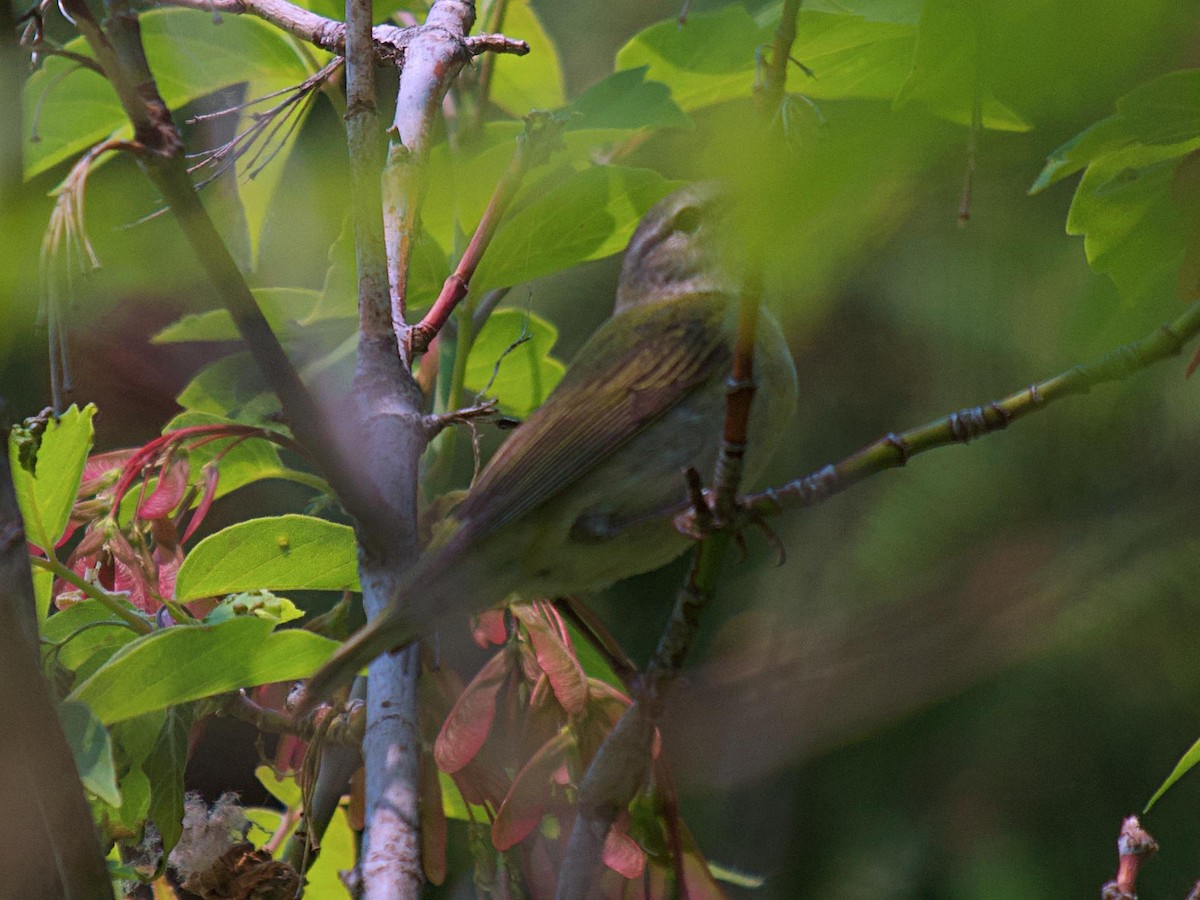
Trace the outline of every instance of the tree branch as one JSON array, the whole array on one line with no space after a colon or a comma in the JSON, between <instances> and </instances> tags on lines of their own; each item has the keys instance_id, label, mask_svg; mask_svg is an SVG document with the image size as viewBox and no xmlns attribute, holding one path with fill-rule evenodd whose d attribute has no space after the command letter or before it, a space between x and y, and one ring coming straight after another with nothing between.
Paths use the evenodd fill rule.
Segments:
<instances>
[{"instance_id":1,"label":"tree branch","mask_svg":"<svg viewBox=\"0 0 1200 900\"><path fill-rule=\"evenodd\" d=\"M164 5L193 9L211 14L251 15L269 22L284 31L319 48L338 55L345 55L346 23L317 14L286 0L162 0ZM420 26L405 28L384 23L372 29L375 60L378 65L402 65L406 48L420 30ZM500 34L484 34L464 37L464 45L472 56L488 53L524 55L530 51L526 41L511 39Z\"/></svg>"},{"instance_id":2,"label":"tree branch","mask_svg":"<svg viewBox=\"0 0 1200 900\"><path fill-rule=\"evenodd\" d=\"M961 410L902 433L890 433L834 464L778 488L767 490L742 499L743 508L756 515L773 515L783 511L808 507L829 499L870 476L891 468L903 467L911 457L939 447L962 444L1004 428L1018 419L1048 407L1053 401L1089 392L1092 387L1125 379L1148 366L1180 353L1187 342L1200 333L1200 302L1195 303L1171 323L1163 325L1141 339L1116 348L1103 355L989 403Z\"/></svg>"},{"instance_id":3,"label":"tree branch","mask_svg":"<svg viewBox=\"0 0 1200 900\"><path fill-rule=\"evenodd\" d=\"M551 116L531 114L526 121L526 131L517 137L513 156L508 167L502 175L474 232L454 271L446 280L437 298L422 320L408 331L409 357L424 352L445 325L456 307L467 295L470 282L499 224L520 187L527 172L547 158L559 133L559 124Z\"/></svg>"},{"instance_id":4,"label":"tree branch","mask_svg":"<svg viewBox=\"0 0 1200 900\"><path fill-rule=\"evenodd\" d=\"M419 459L426 445L422 414L423 397L398 352L381 213L379 127L375 95L371 0L347 0L347 130L353 191L353 211L359 281L360 325L354 391L362 453L373 462L369 474L386 505L390 541L381 547L360 542L359 573L364 609L369 620L381 614L397 599L400 582L418 553L416 489ZM419 644L398 653L375 658L368 668L367 721L362 748L365 771L366 830L358 873L365 898L419 898L423 881L420 853L419 786L419 737L417 729L417 683L420 670Z\"/></svg>"},{"instance_id":5,"label":"tree branch","mask_svg":"<svg viewBox=\"0 0 1200 900\"><path fill-rule=\"evenodd\" d=\"M450 85L471 55L465 37L474 23L475 7L469 0L435 0L418 37L409 42L399 84L395 116L392 127L395 137L390 145L383 175L385 239L392 296L392 314L401 351L407 355L409 349L406 321L408 267L418 226L420 208L423 202L425 165L431 145L431 135L435 116Z\"/></svg>"}]
</instances>

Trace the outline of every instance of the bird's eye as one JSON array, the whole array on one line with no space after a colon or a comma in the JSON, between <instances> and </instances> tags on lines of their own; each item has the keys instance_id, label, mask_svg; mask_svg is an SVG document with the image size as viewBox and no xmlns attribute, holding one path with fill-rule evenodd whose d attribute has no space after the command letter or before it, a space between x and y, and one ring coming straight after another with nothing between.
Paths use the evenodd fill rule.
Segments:
<instances>
[{"instance_id":1,"label":"bird's eye","mask_svg":"<svg viewBox=\"0 0 1200 900\"><path fill-rule=\"evenodd\" d=\"M673 230L688 233L694 233L699 227L703 219L703 214L700 208L693 206L688 206L679 211L675 216L672 222Z\"/></svg>"}]
</instances>

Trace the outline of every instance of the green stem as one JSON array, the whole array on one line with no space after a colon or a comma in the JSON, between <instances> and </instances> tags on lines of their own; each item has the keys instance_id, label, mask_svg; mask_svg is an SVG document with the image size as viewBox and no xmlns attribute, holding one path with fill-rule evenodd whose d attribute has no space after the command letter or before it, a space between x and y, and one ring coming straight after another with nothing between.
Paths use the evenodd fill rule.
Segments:
<instances>
[{"instance_id":1,"label":"green stem","mask_svg":"<svg viewBox=\"0 0 1200 900\"><path fill-rule=\"evenodd\" d=\"M123 599L107 592L98 586L86 580L55 558L45 559L34 556L30 556L31 565L50 572L79 589L86 595L104 606L140 635L151 634L154 630L153 625L138 613Z\"/></svg>"}]
</instances>

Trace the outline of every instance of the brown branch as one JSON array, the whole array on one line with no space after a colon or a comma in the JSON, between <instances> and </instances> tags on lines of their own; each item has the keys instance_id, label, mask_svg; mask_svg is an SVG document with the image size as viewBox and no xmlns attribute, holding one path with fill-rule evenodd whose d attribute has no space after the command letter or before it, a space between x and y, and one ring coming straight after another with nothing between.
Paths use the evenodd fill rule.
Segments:
<instances>
[{"instance_id":1,"label":"brown branch","mask_svg":"<svg viewBox=\"0 0 1200 900\"><path fill-rule=\"evenodd\" d=\"M423 353L445 325L456 307L467 295L470 282L494 234L529 170L545 160L554 146L560 130L560 122L547 115L532 115L526 119L526 132L516 138L516 145L509 166L501 177L475 230L453 273L447 278L437 298L422 320L408 331L409 356Z\"/></svg>"}]
</instances>

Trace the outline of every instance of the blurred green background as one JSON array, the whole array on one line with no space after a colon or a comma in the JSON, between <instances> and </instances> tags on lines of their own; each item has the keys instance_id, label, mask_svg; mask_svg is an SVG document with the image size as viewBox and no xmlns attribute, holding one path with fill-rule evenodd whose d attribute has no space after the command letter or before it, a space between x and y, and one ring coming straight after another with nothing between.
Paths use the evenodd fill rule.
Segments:
<instances>
[{"instance_id":1,"label":"blurred green background","mask_svg":"<svg viewBox=\"0 0 1200 900\"><path fill-rule=\"evenodd\" d=\"M1115 837L1121 817L1140 808L1200 732L1200 570L1197 384L1183 379L1186 356L1062 404L969 446L941 449L775 525L789 552L781 568L754 535L748 562L732 567L691 674L675 695L665 733L689 824L710 859L768 879L757 898L986 898L1092 896L1115 871ZM1082 240L1064 233L1073 184L1027 195L1048 153L1111 110L1115 99L1157 74L1200 63L1196 5L1182 0L1080 4L999 0L987 4L994 92L1034 125L1024 133L985 131L978 136L969 226L957 224L969 134L913 105L893 109L889 101L816 101L820 116L802 103L787 166L773 175L771 306L791 337L802 386L799 416L766 484L807 474L881 436L1001 396L1142 335L1184 308L1174 289L1125 295L1087 266ZM71 315L76 401L97 401L100 450L152 437L172 415L174 395L218 347L148 345L158 327L214 302L166 216L126 228L157 204L133 163L119 159L95 173L88 190L88 227L104 269L77 282ZM255 283L320 288L341 220L346 184L340 117L323 101L313 110L269 214ZM0 251L0 392L22 416L48 403L44 334L36 325L38 247L59 168L2 201L25 224ZM541 0L533 5L558 47L568 97L612 72L613 54L640 28L678 13L678 3L643 0L562 4ZM624 159L676 178L717 177L754 161L744 144L750 100L697 111L694 130L664 131ZM611 304L619 261L608 258L518 288L509 296L560 326L559 358L568 359ZM1200 876L1199 780L1183 780L1146 820L1165 849L1140 882L1143 897L1182 897ZM678 567L615 586L596 605L637 660L648 654L682 572ZM225 510L228 518L296 502L261 485ZM722 4L695 2L695 14Z\"/></svg>"}]
</instances>

